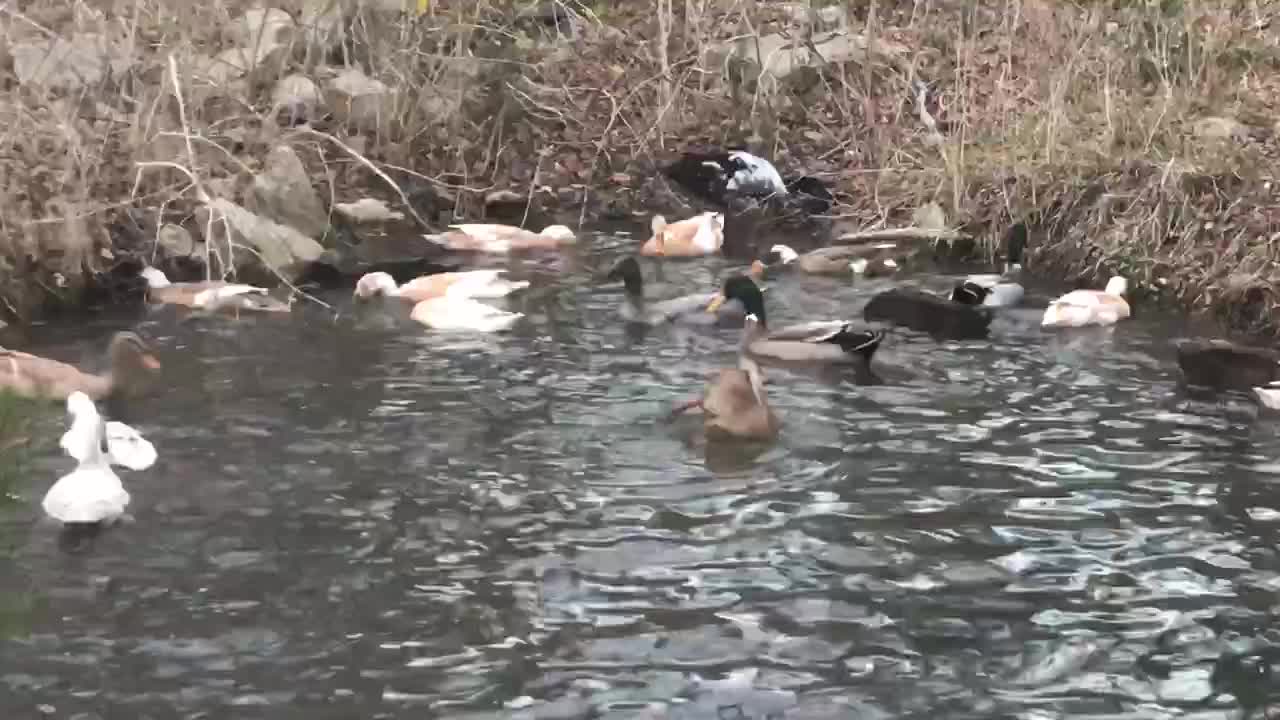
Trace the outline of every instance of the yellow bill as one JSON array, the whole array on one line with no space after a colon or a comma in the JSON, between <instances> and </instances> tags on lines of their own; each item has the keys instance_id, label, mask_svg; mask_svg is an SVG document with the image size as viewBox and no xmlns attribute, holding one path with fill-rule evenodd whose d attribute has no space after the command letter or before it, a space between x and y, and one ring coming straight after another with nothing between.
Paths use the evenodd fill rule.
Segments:
<instances>
[{"instance_id":1,"label":"yellow bill","mask_svg":"<svg viewBox=\"0 0 1280 720\"><path fill-rule=\"evenodd\" d=\"M716 312L726 299L722 292L721 294L719 294L710 302L706 308L706 313L712 313Z\"/></svg>"},{"instance_id":2,"label":"yellow bill","mask_svg":"<svg viewBox=\"0 0 1280 720\"><path fill-rule=\"evenodd\" d=\"M428 12L430 8L430 4L431 0L416 0L417 15L422 15Z\"/></svg>"}]
</instances>

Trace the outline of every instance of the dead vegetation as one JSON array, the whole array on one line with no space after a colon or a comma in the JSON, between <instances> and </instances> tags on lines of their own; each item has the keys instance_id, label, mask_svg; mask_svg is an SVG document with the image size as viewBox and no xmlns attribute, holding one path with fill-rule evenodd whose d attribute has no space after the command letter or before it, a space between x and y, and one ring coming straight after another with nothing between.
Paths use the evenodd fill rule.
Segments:
<instances>
[{"instance_id":1,"label":"dead vegetation","mask_svg":"<svg viewBox=\"0 0 1280 720\"><path fill-rule=\"evenodd\" d=\"M676 202L654 169L690 144L748 144L783 167L825 178L844 202L836 211L847 230L874 231L907 225L920 208L936 202L950 226L992 245L1010 223L1026 220L1035 231L1030 263L1081 284L1120 270L1144 287L1253 329L1280 327L1273 306L1280 213L1275 177L1280 153L1280 1L1064 3L1030 0L769 3L750 0L663 0L657 4L567 0L433 0L421 17L400 0L284 0L273 5L288 14L251 14L251 3L229 0L198 4L86 0L68 5L31 1L0 7L0 123L0 295L8 318L27 318L51 297L75 305L125 261L156 258L160 217L206 236L195 211L214 197L239 202L273 146L290 144L305 163L327 206L372 193L400 203L416 226L485 213L485 196L500 191L581 222L612 211L657 210ZM217 242L203 245L212 272L233 271ZM62 57L87 48L90 68ZM444 204L417 202L426 187ZM73 69L69 78L32 68Z\"/></svg>"}]
</instances>

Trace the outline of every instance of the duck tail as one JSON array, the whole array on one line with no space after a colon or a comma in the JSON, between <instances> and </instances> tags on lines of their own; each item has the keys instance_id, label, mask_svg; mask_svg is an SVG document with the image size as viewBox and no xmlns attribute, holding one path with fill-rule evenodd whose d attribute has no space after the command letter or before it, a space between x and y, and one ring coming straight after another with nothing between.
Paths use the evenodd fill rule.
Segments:
<instances>
[{"instance_id":1,"label":"duck tail","mask_svg":"<svg viewBox=\"0 0 1280 720\"><path fill-rule=\"evenodd\" d=\"M447 237L448 233L425 233L421 236L426 240L434 244L447 247L449 245Z\"/></svg>"},{"instance_id":2,"label":"duck tail","mask_svg":"<svg viewBox=\"0 0 1280 720\"><path fill-rule=\"evenodd\" d=\"M846 326L842 333L841 347L848 353L858 356L869 363L886 335L885 331L881 330L874 331L868 330L854 332L850 327Z\"/></svg>"}]
</instances>

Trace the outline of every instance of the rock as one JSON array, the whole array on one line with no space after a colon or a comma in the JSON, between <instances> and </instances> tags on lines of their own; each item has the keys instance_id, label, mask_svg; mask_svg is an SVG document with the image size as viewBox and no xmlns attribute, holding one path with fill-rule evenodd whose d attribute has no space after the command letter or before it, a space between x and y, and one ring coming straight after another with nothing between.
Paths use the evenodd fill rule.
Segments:
<instances>
[{"instance_id":1,"label":"rock","mask_svg":"<svg viewBox=\"0 0 1280 720\"><path fill-rule=\"evenodd\" d=\"M188 231L183 227L172 224L164 224L157 233L157 244L167 257L188 257L195 253L197 244Z\"/></svg>"},{"instance_id":2,"label":"rock","mask_svg":"<svg viewBox=\"0 0 1280 720\"><path fill-rule=\"evenodd\" d=\"M260 44L226 49L211 58L194 58L196 75L216 87L223 87L259 68L263 68L274 72L280 67L286 56L288 46L264 43Z\"/></svg>"},{"instance_id":3,"label":"rock","mask_svg":"<svg viewBox=\"0 0 1280 720\"><path fill-rule=\"evenodd\" d=\"M328 87L336 96L333 107L336 116L354 128L367 131L379 129L384 123L390 120L395 109L396 95L388 86L356 69L348 68L329 81Z\"/></svg>"},{"instance_id":4,"label":"rock","mask_svg":"<svg viewBox=\"0 0 1280 720\"><path fill-rule=\"evenodd\" d=\"M104 35L93 33L76 33L68 40L61 37L17 42L8 49L12 57L14 73L19 83L25 87L43 87L52 89L73 90L100 83L108 69L119 75L129 69L134 62L125 47L111 41Z\"/></svg>"},{"instance_id":5,"label":"rock","mask_svg":"<svg viewBox=\"0 0 1280 720\"><path fill-rule=\"evenodd\" d=\"M781 80L802 68L851 62L864 63L872 56L895 60L906 55L907 49L901 45L880 37L872 44L864 36L848 34L838 31L814 35L812 44L802 43L777 33L762 36L757 41L754 36L735 40L720 49L720 55L764 68L755 72L772 76L775 80Z\"/></svg>"},{"instance_id":6,"label":"rock","mask_svg":"<svg viewBox=\"0 0 1280 720\"><path fill-rule=\"evenodd\" d=\"M250 210L294 229L311 238L320 238L328 227L328 216L318 194L312 185L302 162L291 146L279 145L271 150L266 159L263 171L256 175L250 187L246 204Z\"/></svg>"},{"instance_id":7,"label":"rock","mask_svg":"<svg viewBox=\"0 0 1280 720\"><path fill-rule=\"evenodd\" d=\"M286 12L278 8L252 8L224 28L224 36L235 45L247 48L263 45L288 45L292 40L296 26L292 17Z\"/></svg>"},{"instance_id":8,"label":"rock","mask_svg":"<svg viewBox=\"0 0 1280 720\"><path fill-rule=\"evenodd\" d=\"M845 8L839 5L832 5L820 8L812 7L807 3L798 3L792 2L783 6L783 10L793 23L800 24L812 24L816 30L833 30L848 27L848 16Z\"/></svg>"},{"instance_id":9,"label":"rock","mask_svg":"<svg viewBox=\"0 0 1280 720\"><path fill-rule=\"evenodd\" d=\"M304 75L295 73L281 78L273 88L272 101L274 112L287 111L290 118L290 125L304 122L316 116L316 110L322 103L322 96L319 88L314 81Z\"/></svg>"},{"instance_id":10,"label":"rock","mask_svg":"<svg viewBox=\"0 0 1280 720\"><path fill-rule=\"evenodd\" d=\"M263 218L228 200L219 198L212 201L196 214L201 227L210 227L209 220L212 213L212 235L209 240L220 253L225 252L230 231L230 240L237 248L233 255L237 271L248 268L264 266L287 277L291 277L321 256L324 250L319 243L291 227ZM242 248L249 248L253 252L247 252Z\"/></svg>"},{"instance_id":11,"label":"rock","mask_svg":"<svg viewBox=\"0 0 1280 720\"><path fill-rule=\"evenodd\" d=\"M404 214L390 209L384 201L371 198L363 198L355 202L349 203L339 203L334 205L334 210L355 223L368 223L404 220Z\"/></svg>"},{"instance_id":12,"label":"rock","mask_svg":"<svg viewBox=\"0 0 1280 720\"><path fill-rule=\"evenodd\" d=\"M942 230L947 228L947 221L946 214L942 207L936 202L930 202L917 208L913 213L913 224L917 227L935 230Z\"/></svg>"},{"instance_id":13,"label":"rock","mask_svg":"<svg viewBox=\"0 0 1280 720\"><path fill-rule=\"evenodd\" d=\"M1208 117L1198 120L1193 127L1196 135L1203 139L1210 140L1235 139L1242 139L1248 134L1245 126L1235 119L1227 117Z\"/></svg>"}]
</instances>

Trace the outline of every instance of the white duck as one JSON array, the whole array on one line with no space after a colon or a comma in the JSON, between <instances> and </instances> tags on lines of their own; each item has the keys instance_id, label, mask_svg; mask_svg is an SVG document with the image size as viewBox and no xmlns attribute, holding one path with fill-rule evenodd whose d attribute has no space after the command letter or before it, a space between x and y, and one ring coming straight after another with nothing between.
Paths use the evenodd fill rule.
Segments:
<instances>
[{"instance_id":1,"label":"white duck","mask_svg":"<svg viewBox=\"0 0 1280 720\"><path fill-rule=\"evenodd\" d=\"M446 296L476 298L499 298L529 286L528 281L511 281L501 277L505 270L495 269L476 270L440 273L418 277L398 286L393 277L385 272L369 273L358 279L353 295L360 300L378 296L398 297L415 302Z\"/></svg>"},{"instance_id":2,"label":"white duck","mask_svg":"<svg viewBox=\"0 0 1280 720\"><path fill-rule=\"evenodd\" d=\"M1025 245L1025 234L1018 233L1013 235L1008 242L1007 257L1003 273L972 274L966 277L957 287L972 285L972 289L962 293L975 297L980 297L980 304L993 307L1009 307L1020 304L1025 295L1025 289L1019 282Z\"/></svg>"},{"instance_id":3,"label":"white duck","mask_svg":"<svg viewBox=\"0 0 1280 720\"><path fill-rule=\"evenodd\" d=\"M143 470L153 465L157 457L154 446L128 425L117 422L104 422L92 400L84 392L76 391L67 396L67 409L72 418L71 425L61 438L60 446L79 463L74 471L61 477L47 492L41 506L49 516L65 524L110 524L122 516L131 498L110 465L119 465L134 470ZM102 444L105 438L108 450L103 453Z\"/></svg>"},{"instance_id":4,"label":"white duck","mask_svg":"<svg viewBox=\"0 0 1280 720\"><path fill-rule=\"evenodd\" d=\"M240 283L230 283L222 281L212 281L172 283L162 270L154 267L145 267L140 274L148 284L147 296L150 303L180 305L211 312L224 311L234 311L289 312L291 308L288 304L270 297L266 288Z\"/></svg>"},{"instance_id":5,"label":"white duck","mask_svg":"<svg viewBox=\"0 0 1280 720\"><path fill-rule=\"evenodd\" d=\"M744 151L733 151L728 154L729 162L735 169L726 184L726 190L761 195L788 195L788 189L781 175L769 161Z\"/></svg>"},{"instance_id":6,"label":"white duck","mask_svg":"<svg viewBox=\"0 0 1280 720\"><path fill-rule=\"evenodd\" d=\"M525 315L518 312L507 312L462 296L446 295L425 300L414 305L410 315L411 319L433 329L451 331L469 330L483 332L497 332L507 330Z\"/></svg>"},{"instance_id":7,"label":"white duck","mask_svg":"<svg viewBox=\"0 0 1280 720\"><path fill-rule=\"evenodd\" d=\"M1041 327L1079 327L1093 325L1111 325L1130 316L1130 307L1123 296L1127 290L1127 282L1123 277L1113 276L1108 282L1104 291L1085 289L1071 291L1051 302L1046 309L1041 322Z\"/></svg>"}]
</instances>

